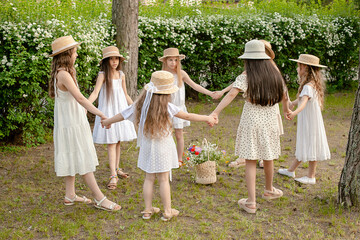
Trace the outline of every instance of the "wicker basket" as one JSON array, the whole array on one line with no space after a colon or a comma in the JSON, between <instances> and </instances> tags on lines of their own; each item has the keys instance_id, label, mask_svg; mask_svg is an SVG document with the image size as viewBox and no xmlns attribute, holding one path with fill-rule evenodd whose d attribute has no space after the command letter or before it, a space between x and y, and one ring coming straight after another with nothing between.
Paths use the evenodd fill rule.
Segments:
<instances>
[{"instance_id":1,"label":"wicker basket","mask_svg":"<svg viewBox=\"0 0 360 240\"><path fill-rule=\"evenodd\" d=\"M211 184L216 182L216 162L214 161L207 161L205 162L195 166L196 178L196 183L203 184Z\"/></svg>"}]
</instances>

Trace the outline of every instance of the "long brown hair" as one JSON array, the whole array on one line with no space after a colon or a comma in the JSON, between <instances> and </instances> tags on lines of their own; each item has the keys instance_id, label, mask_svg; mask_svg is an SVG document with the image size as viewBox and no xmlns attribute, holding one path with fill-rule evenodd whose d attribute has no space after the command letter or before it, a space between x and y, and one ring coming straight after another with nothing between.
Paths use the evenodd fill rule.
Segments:
<instances>
[{"instance_id":1,"label":"long brown hair","mask_svg":"<svg viewBox=\"0 0 360 240\"><path fill-rule=\"evenodd\" d=\"M143 130L144 135L153 138L160 138L169 135L169 129L171 126L171 120L168 113L168 104L171 100L171 94L153 94L149 107ZM135 125L138 126L140 121L142 107L145 100L146 94L146 90L143 90L138 99L135 103L136 104L135 117L136 115Z\"/></svg>"},{"instance_id":2,"label":"long brown hair","mask_svg":"<svg viewBox=\"0 0 360 240\"><path fill-rule=\"evenodd\" d=\"M317 97L319 101L320 108L323 109L324 101L324 92L325 90L324 77L321 71L321 68L304 64L298 63L300 68L301 66L305 67L305 73L301 76L299 76L300 80L298 93L297 95L299 96L304 87L307 83L313 83L315 89L317 93Z\"/></svg>"},{"instance_id":3,"label":"long brown hair","mask_svg":"<svg viewBox=\"0 0 360 240\"><path fill-rule=\"evenodd\" d=\"M178 84L177 82L178 87L181 87L183 82L182 77L181 71L182 67L181 65L181 61L179 57L176 58L178 59L176 72L177 74ZM167 57L162 60L162 70L167 70L170 68L167 65L167 59L171 57Z\"/></svg>"},{"instance_id":4,"label":"long brown hair","mask_svg":"<svg viewBox=\"0 0 360 240\"><path fill-rule=\"evenodd\" d=\"M107 58L106 58L101 62L100 69L104 72L104 76L106 91L106 100L108 103L110 98L111 100L113 96L112 90L113 88L111 72L112 69L110 65L110 57ZM118 71L122 70L121 69L121 64L122 62L120 58L119 59L119 63L116 69Z\"/></svg>"},{"instance_id":5,"label":"long brown hair","mask_svg":"<svg viewBox=\"0 0 360 240\"><path fill-rule=\"evenodd\" d=\"M280 72L274 65L270 60L245 59L245 69L247 77L248 83L248 88L246 94L249 99L251 103L257 104L263 106L271 106L281 101L283 97L284 93L284 80Z\"/></svg>"},{"instance_id":6,"label":"long brown hair","mask_svg":"<svg viewBox=\"0 0 360 240\"><path fill-rule=\"evenodd\" d=\"M57 74L60 69L64 69L65 71L69 72L75 84L77 85L76 76L76 71L72 62L71 61L71 57L76 48L72 48L56 55L53 57L51 67L52 68L49 83L49 96L52 98L56 97L55 96L55 89L54 84L56 77Z\"/></svg>"}]
</instances>

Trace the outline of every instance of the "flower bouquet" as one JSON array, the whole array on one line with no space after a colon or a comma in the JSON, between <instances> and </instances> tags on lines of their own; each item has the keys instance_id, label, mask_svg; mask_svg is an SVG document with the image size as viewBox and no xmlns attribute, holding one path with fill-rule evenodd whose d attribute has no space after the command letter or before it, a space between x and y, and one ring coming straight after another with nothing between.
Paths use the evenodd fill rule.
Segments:
<instances>
[{"instance_id":1,"label":"flower bouquet","mask_svg":"<svg viewBox=\"0 0 360 240\"><path fill-rule=\"evenodd\" d=\"M216 163L224 156L224 151L218 150L217 144L210 144L205 138L201 147L197 145L189 145L186 161L190 166L195 166L196 176L196 183L205 184L210 184L216 182Z\"/></svg>"}]
</instances>

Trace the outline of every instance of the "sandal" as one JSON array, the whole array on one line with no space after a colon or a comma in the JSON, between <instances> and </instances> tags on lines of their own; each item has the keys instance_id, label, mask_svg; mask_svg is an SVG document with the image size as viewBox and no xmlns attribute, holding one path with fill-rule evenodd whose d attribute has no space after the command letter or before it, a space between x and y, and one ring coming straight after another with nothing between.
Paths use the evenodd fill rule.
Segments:
<instances>
[{"instance_id":1,"label":"sandal","mask_svg":"<svg viewBox=\"0 0 360 240\"><path fill-rule=\"evenodd\" d=\"M127 173L122 171L124 170L121 168L116 168L116 172L118 177L125 179L130 177L131 176Z\"/></svg>"},{"instance_id":2,"label":"sandal","mask_svg":"<svg viewBox=\"0 0 360 240\"><path fill-rule=\"evenodd\" d=\"M160 212L160 209L155 207L151 207L153 208L149 211L150 210L145 210L141 212L143 214L142 218L145 220L149 220L152 216L152 215ZM147 214L149 216L144 216Z\"/></svg>"},{"instance_id":3,"label":"sandal","mask_svg":"<svg viewBox=\"0 0 360 240\"><path fill-rule=\"evenodd\" d=\"M161 220L167 222L165 221L170 221L172 217L175 217L179 215L179 211L175 209L171 209L171 214L167 215L168 214L163 213L163 217L162 215Z\"/></svg>"},{"instance_id":4,"label":"sandal","mask_svg":"<svg viewBox=\"0 0 360 240\"><path fill-rule=\"evenodd\" d=\"M73 205L77 202L83 203L86 204L90 204L92 203L91 199L89 199L84 196L83 195L82 200L80 200L76 201L77 198L79 198L76 194L75 197L72 199L69 198L65 196L65 198L64 205L69 206Z\"/></svg>"},{"instance_id":5,"label":"sandal","mask_svg":"<svg viewBox=\"0 0 360 240\"><path fill-rule=\"evenodd\" d=\"M247 202L247 198L243 198L245 199L240 199L238 202L239 207L246 211L247 213L251 213L252 214L256 213L257 208L250 208L245 205L256 205L256 202Z\"/></svg>"},{"instance_id":6,"label":"sandal","mask_svg":"<svg viewBox=\"0 0 360 240\"><path fill-rule=\"evenodd\" d=\"M263 160L259 160L258 162L259 168L264 168L264 165Z\"/></svg>"},{"instance_id":7,"label":"sandal","mask_svg":"<svg viewBox=\"0 0 360 240\"><path fill-rule=\"evenodd\" d=\"M264 199L269 200L280 198L282 195L283 197L283 193L280 189L276 189L274 186L272 191L266 190L264 190L264 194L262 196ZM266 193L271 195L264 195L267 194Z\"/></svg>"},{"instance_id":8,"label":"sandal","mask_svg":"<svg viewBox=\"0 0 360 240\"><path fill-rule=\"evenodd\" d=\"M229 164L228 166L233 168L237 168L243 166L245 166L245 159L239 158Z\"/></svg>"},{"instance_id":9,"label":"sandal","mask_svg":"<svg viewBox=\"0 0 360 240\"><path fill-rule=\"evenodd\" d=\"M182 167L184 164L185 163L181 160L178 161L179 167Z\"/></svg>"},{"instance_id":10,"label":"sandal","mask_svg":"<svg viewBox=\"0 0 360 240\"><path fill-rule=\"evenodd\" d=\"M106 207L102 206L103 201L107 198L106 197L105 195L100 201L98 201L95 199L94 198L95 206L94 204L95 208L96 208L107 211L111 211L112 212L117 211L121 209L121 206L113 202L111 204L109 207Z\"/></svg>"},{"instance_id":11,"label":"sandal","mask_svg":"<svg viewBox=\"0 0 360 240\"><path fill-rule=\"evenodd\" d=\"M109 182L107 185L107 188L110 190L115 190L117 188L118 176L116 175L112 175L111 177L110 175ZM116 182L112 182L111 183L112 179L116 179Z\"/></svg>"}]
</instances>

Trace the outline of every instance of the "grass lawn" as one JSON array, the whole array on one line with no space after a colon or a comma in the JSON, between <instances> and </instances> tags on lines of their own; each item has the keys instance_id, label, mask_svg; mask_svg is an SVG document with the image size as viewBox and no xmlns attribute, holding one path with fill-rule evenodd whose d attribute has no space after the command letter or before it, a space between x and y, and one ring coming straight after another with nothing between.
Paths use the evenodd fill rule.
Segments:
<instances>
[{"instance_id":1,"label":"grass lawn","mask_svg":"<svg viewBox=\"0 0 360 240\"><path fill-rule=\"evenodd\" d=\"M144 174L137 166L137 156L136 141L122 143L121 167L131 174L131 178L119 181L117 190L111 191L106 189L109 173L106 146L96 145L100 164L95 173L98 183L107 197L121 204L123 209L116 213L110 213L80 204L72 206L63 206L64 188L64 179L56 177L54 170L52 142L28 149L10 146L1 147L0 158L0 239L358 239L360 235L360 215L357 209L345 209L337 205L337 187L344 161L348 134L354 100L354 93L335 93L327 96L323 113L324 121L332 157L329 161L319 162L317 170L317 184L308 186L295 183L293 179L274 174L274 185L284 191L284 197L269 202L261 198L264 187L264 176L262 168L257 170L257 194L258 210L256 214L252 215L240 210L237 204L238 199L247 196L244 168L234 169L227 168L227 162L236 159L233 155L236 133L244 100L239 96L221 113L219 125L211 129L204 123L194 123L185 130L185 145L207 138L211 143L216 143L227 152L227 157L218 166L218 181L212 185L199 185L194 182L194 169L185 166L173 171L173 179L171 183L172 197L172 205L180 211L180 215L169 222L162 222L159 214L148 221L143 220L140 213L143 209L142 186ZM281 138L282 155L275 163L275 172L280 167L287 167L294 158L296 134L296 119L292 122L283 120L285 134ZM208 114L215 108L218 102L195 102L187 101L189 112ZM76 186L78 195L92 196L81 178L77 177ZM162 208L157 184L154 199L154 206ZM297 176L306 175L308 165L304 164L296 172Z\"/></svg>"}]
</instances>

